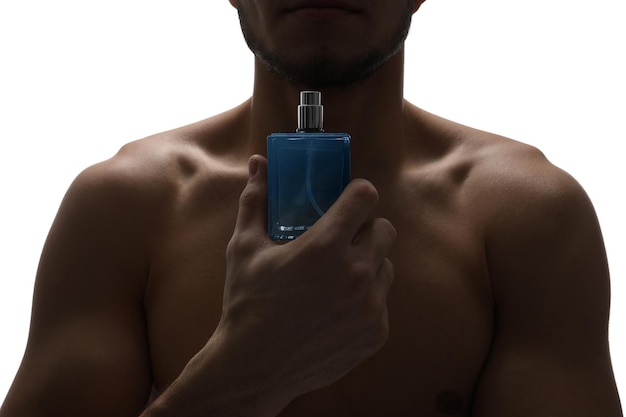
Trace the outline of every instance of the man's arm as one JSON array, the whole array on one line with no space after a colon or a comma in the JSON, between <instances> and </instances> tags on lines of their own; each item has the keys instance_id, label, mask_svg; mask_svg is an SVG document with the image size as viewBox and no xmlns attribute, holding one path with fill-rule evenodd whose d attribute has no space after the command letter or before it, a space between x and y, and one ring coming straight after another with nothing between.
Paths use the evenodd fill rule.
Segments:
<instances>
[{"instance_id":1,"label":"man's arm","mask_svg":"<svg viewBox=\"0 0 626 417\"><path fill-rule=\"evenodd\" d=\"M608 326L610 294L608 269L601 232L592 206L583 190L571 177L547 163L541 156L533 155L521 175L511 171L505 172L497 186L506 203L506 210L493 218L487 239L487 250L495 303L496 322L492 347L477 390L474 405L474 415L482 417L530 417L565 416L569 417L622 416L611 365L608 342Z\"/></svg>"},{"instance_id":2,"label":"man's arm","mask_svg":"<svg viewBox=\"0 0 626 417\"><path fill-rule=\"evenodd\" d=\"M147 400L152 386L144 315L142 309L143 281L147 273L146 239L145 220L150 214L141 215L134 183L111 167L111 163L105 163L88 169L79 176L70 188L60 208L43 250L36 280L29 338L22 364L0 412L1 417L18 416L137 416Z\"/></svg>"}]
</instances>

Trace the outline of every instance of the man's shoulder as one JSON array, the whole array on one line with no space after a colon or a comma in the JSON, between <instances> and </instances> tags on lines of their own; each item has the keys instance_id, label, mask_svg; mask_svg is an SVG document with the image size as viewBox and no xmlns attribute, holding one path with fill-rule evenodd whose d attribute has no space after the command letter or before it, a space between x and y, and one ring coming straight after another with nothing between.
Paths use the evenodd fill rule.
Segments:
<instances>
[{"instance_id":1,"label":"man's shoulder","mask_svg":"<svg viewBox=\"0 0 626 417\"><path fill-rule=\"evenodd\" d=\"M422 117L427 130L436 133L436 140L441 142L445 151L442 158L450 162L442 165L457 168L455 172L463 172L461 189L468 204L466 208L476 210L486 216L486 221L491 222L497 217L512 217L516 212L519 219L532 213L541 214L549 218L565 209L591 211L591 205L583 188L569 173L551 163L541 150L534 146L520 141L453 122L423 111Z\"/></svg>"},{"instance_id":2,"label":"man's shoulder","mask_svg":"<svg viewBox=\"0 0 626 417\"><path fill-rule=\"evenodd\" d=\"M543 152L535 146L495 134L459 125L449 128L456 131L458 140L451 154L458 154L457 158L469 167L466 172L462 189L464 206L484 228L486 241L496 242L513 237L521 241L524 236L529 240L540 239L558 224L565 228L575 228L581 221L594 226L597 222L593 206L585 190L575 178L564 170L550 162Z\"/></svg>"},{"instance_id":3,"label":"man's shoulder","mask_svg":"<svg viewBox=\"0 0 626 417\"><path fill-rule=\"evenodd\" d=\"M444 157L466 167L465 183L471 191L492 194L497 191L500 197L516 195L526 198L541 198L563 194L563 191L578 193L584 192L574 178L565 171L551 163L539 148L521 141L464 125L427 113L423 112L424 125L444 145L440 146L445 150Z\"/></svg>"},{"instance_id":4,"label":"man's shoulder","mask_svg":"<svg viewBox=\"0 0 626 417\"><path fill-rule=\"evenodd\" d=\"M77 176L67 193L65 201L75 204L106 202L111 209L142 212L165 210L173 204L182 191L191 187L227 187L233 183L238 183L247 175L246 156L236 148L236 141L231 137L236 130L232 128L235 123L232 111L188 125L127 143L111 158L88 167Z\"/></svg>"},{"instance_id":5,"label":"man's shoulder","mask_svg":"<svg viewBox=\"0 0 626 417\"><path fill-rule=\"evenodd\" d=\"M476 182L476 191L484 196L491 195L496 209L512 209L519 210L525 207L529 209L536 209L546 212L550 208L559 205L568 205L574 201L581 202L581 198L586 200L586 194L582 187L569 173L553 164L539 148L522 142L488 133L477 133L478 140L474 150Z\"/></svg>"},{"instance_id":6,"label":"man's shoulder","mask_svg":"<svg viewBox=\"0 0 626 417\"><path fill-rule=\"evenodd\" d=\"M152 193L171 193L195 178L216 175L224 176L230 171L236 171L241 158L245 165L246 157L238 155L236 136L234 110L204 120L127 143L111 158L89 167L76 178L79 183L86 183L92 187L100 185L118 190L141 190L144 195Z\"/></svg>"}]
</instances>

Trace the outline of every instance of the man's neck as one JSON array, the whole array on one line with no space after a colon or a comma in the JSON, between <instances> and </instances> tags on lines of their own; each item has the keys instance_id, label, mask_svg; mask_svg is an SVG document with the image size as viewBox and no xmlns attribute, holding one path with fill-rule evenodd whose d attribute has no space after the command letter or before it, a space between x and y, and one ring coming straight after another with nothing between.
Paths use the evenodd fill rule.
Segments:
<instances>
[{"instance_id":1,"label":"man's neck","mask_svg":"<svg viewBox=\"0 0 626 417\"><path fill-rule=\"evenodd\" d=\"M403 77L403 49L369 78L358 84L344 88L322 89L322 102L324 106L324 127L326 132L348 132L352 137L352 171L354 177L370 177L378 170L387 172L401 166L405 143L404 120ZM291 132L296 130L296 110L299 99L299 92L304 89L280 79L256 59L254 92L251 103L250 128L251 140L259 151L263 145L255 142L273 132Z\"/></svg>"}]
</instances>

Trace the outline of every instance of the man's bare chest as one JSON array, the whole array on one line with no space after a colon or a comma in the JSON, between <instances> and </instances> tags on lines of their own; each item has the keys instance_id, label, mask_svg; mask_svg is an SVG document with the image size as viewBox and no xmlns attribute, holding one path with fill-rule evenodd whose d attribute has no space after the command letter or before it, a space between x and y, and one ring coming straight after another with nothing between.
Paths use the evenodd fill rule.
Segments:
<instances>
[{"instance_id":1,"label":"man's bare chest","mask_svg":"<svg viewBox=\"0 0 626 417\"><path fill-rule=\"evenodd\" d=\"M389 213L398 233L398 241L390 257L394 264L396 277L388 298L390 333L389 340L383 349L334 385L297 399L284 412L285 416L332 415L331 409L339 415L410 415L430 409L434 416L446 409L452 414L462 415L469 409L472 393L489 350L493 323L493 312L488 275L479 238L467 224L455 216L443 214L414 217L406 213ZM224 210L221 216L198 216L196 220L188 219L171 225L155 248L150 280L146 293L145 305L154 379L157 388L164 388L175 378L189 360L208 340L220 319L223 287L226 271L225 251L236 217Z\"/></svg>"}]
</instances>

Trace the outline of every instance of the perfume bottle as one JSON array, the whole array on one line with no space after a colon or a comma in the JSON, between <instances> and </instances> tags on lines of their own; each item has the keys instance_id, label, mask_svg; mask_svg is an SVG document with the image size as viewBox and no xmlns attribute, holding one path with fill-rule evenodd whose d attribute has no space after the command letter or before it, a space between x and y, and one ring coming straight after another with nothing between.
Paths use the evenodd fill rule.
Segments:
<instances>
[{"instance_id":1,"label":"perfume bottle","mask_svg":"<svg viewBox=\"0 0 626 417\"><path fill-rule=\"evenodd\" d=\"M295 239L311 227L329 208L336 200L350 181L350 135L346 133L326 133L323 129L323 107L321 103L321 93L316 91L302 91L300 95L300 104L298 108L298 127L295 133L273 133L267 137L268 177L268 233L273 240L290 240Z\"/></svg>"}]
</instances>

